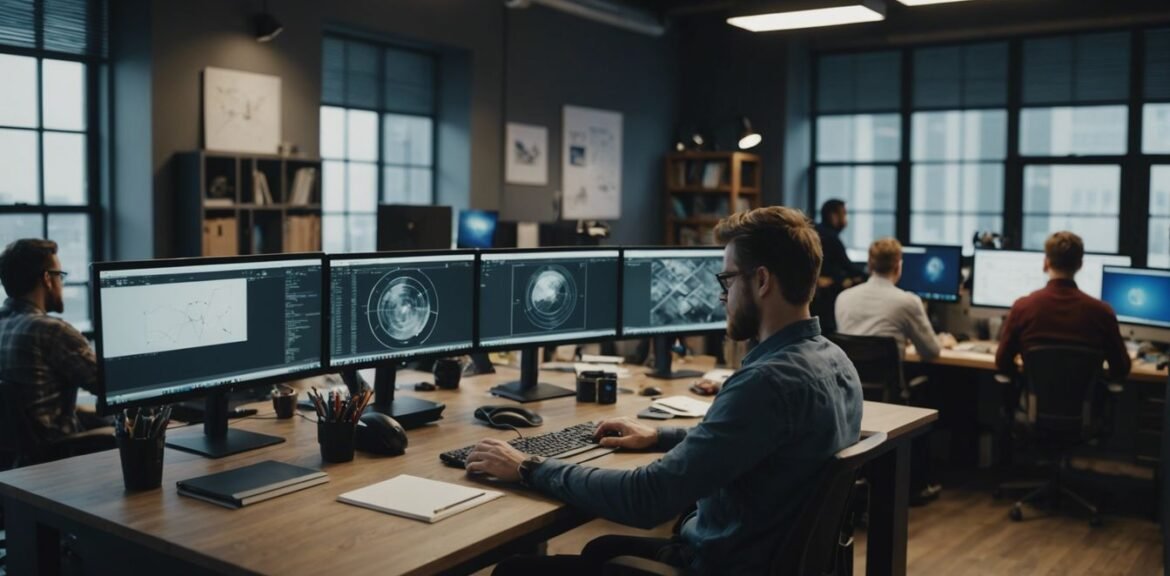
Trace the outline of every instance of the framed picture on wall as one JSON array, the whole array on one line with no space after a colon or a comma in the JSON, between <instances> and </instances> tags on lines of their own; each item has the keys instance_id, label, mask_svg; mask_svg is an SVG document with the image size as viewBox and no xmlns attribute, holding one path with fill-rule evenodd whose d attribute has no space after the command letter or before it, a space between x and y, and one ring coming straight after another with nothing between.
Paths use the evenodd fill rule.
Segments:
<instances>
[{"instance_id":1,"label":"framed picture on wall","mask_svg":"<svg viewBox=\"0 0 1170 576\"><path fill-rule=\"evenodd\" d=\"M506 128L506 140L505 144L506 156L505 177L508 184L541 185L548 185L548 135L546 127L508 122Z\"/></svg>"},{"instance_id":2,"label":"framed picture on wall","mask_svg":"<svg viewBox=\"0 0 1170 576\"><path fill-rule=\"evenodd\" d=\"M204 147L209 150L249 153L278 154L281 137L281 79L276 76L209 67L203 71Z\"/></svg>"}]
</instances>

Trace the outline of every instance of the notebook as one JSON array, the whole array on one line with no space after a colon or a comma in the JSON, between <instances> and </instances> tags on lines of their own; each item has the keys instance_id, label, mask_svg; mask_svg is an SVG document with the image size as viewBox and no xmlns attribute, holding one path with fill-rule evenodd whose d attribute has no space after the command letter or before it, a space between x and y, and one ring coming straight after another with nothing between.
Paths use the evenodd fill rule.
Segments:
<instances>
[{"instance_id":1,"label":"notebook","mask_svg":"<svg viewBox=\"0 0 1170 576\"><path fill-rule=\"evenodd\" d=\"M422 521L433 523L503 496L501 492L443 482L407 475L400 475L391 479L340 495L337 501Z\"/></svg>"},{"instance_id":2,"label":"notebook","mask_svg":"<svg viewBox=\"0 0 1170 576\"><path fill-rule=\"evenodd\" d=\"M686 396L669 396L671 397L660 398L653 401L651 407L664 412L667 412L677 417L704 417L712 403L699 400Z\"/></svg>"},{"instance_id":3,"label":"notebook","mask_svg":"<svg viewBox=\"0 0 1170 576\"><path fill-rule=\"evenodd\" d=\"M181 495L193 497L232 508L236 508L327 482L329 477L322 471L269 460L219 473L178 481L178 490Z\"/></svg>"}]
</instances>

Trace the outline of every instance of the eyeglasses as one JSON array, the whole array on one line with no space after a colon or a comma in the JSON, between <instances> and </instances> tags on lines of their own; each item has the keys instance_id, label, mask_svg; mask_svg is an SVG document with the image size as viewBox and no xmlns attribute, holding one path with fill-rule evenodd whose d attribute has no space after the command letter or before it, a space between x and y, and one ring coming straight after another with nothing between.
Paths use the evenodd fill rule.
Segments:
<instances>
[{"instance_id":1,"label":"eyeglasses","mask_svg":"<svg viewBox=\"0 0 1170 576\"><path fill-rule=\"evenodd\" d=\"M43 272L53 275L61 277L62 280L64 280L69 276L68 272L61 270L47 269Z\"/></svg>"},{"instance_id":2,"label":"eyeglasses","mask_svg":"<svg viewBox=\"0 0 1170 576\"><path fill-rule=\"evenodd\" d=\"M752 268L751 270L745 271L732 271L716 273L715 276L720 285L723 295L727 295L729 291L733 279L742 276L746 276L754 273L756 268Z\"/></svg>"}]
</instances>

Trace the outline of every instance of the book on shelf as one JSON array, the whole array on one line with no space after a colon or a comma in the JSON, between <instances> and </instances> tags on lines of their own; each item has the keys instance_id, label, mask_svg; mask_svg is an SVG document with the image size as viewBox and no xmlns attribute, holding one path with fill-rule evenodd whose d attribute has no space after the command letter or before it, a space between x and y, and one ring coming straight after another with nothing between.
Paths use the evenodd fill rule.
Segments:
<instances>
[{"instance_id":1,"label":"book on shelf","mask_svg":"<svg viewBox=\"0 0 1170 576\"><path fill-rule=\"evenodd\" d=\"M711 189L718 188L721 182L724 169L724 163L720 161L709 161L704 166L702 178L702 184L703 188Z\"/></svg>"},{"instance_id":2,"label":"book on shelf","mask_svg":"<svg viewBox=\"0 0 1170 576\"><path fill-rule=\"evenodd\" d=\"M285 221L285 236L284 251L289 253L318 251L321 244L321 218L315 215L304 215L300 216L288 216Z\"/></svg>"},{"instance_id":3,"label":"book on shelf","mask_svg":"<svg viewBox=\"0 0 1170 576\"><path fill-rule=\"evenodd\" d=\"M253 200L256 205L270 205L274 203L265 173L259 170L253 170L252 176L253 178Z\"/></svg>"},{"instance_id":4,"label":"book on shelf","mask_svg":"<svg viewBox=\"0 0 1170 576\"><path fill-rule=\"evenodd\" d=\"M289 193L289 204L294 205L308 205L310 202L317 175L317 169L314 167L303 167L296 170L293 181L293 185Z\"/></svg>"},{"instance_id":5,"label":"book on shelf","mask_svg":"<svg viewBox=\"0 0 1170 576\"><path fill-rule=\"evenodd\" d=\"M676 196L671 198L671 202L674 214L678 218L687 218L688 214L684 203L682 199Z\"/></svg>"},{"instance_id":6,"label":"book on shelf","mask_svg":"<svg viewBox=\"0 0 1170 576\"><path fill-rule=\"evenodd\" d=\"M735 208L736 212L742 212L747 211L751 209L751 204L750 199L745 197L740 196L736 198L736 206Z\"/></svg>"}]
</instances>

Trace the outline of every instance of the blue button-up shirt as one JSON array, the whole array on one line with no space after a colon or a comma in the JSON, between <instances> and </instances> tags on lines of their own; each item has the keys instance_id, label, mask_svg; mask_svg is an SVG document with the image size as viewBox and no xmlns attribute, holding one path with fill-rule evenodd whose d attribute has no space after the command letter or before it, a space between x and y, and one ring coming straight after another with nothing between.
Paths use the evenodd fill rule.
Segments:
<instances>
[{"instance_id":1,"label":"blue button-up shirt","mask_svg":"<svg viewBox=\"0 0 1170 576\"><path fill-rule=\"evenodd\" d=\"M765 573L817 476L834 453L858 441L862 411L861 381L849 359L837 346L821 336L818 318L792 323L757 346L744 359L743 368L728 378L702 422L692 429L660 428L659 449L669 450L660 460L630 471L599 469L550 460L535 469L530 483L540 491L594 515L629 525L648 528L663 523L697 501L697 511L685 520L679 535L695 554L692 568L702 572L735 573Z\"/></svg>"}]
</instances>

